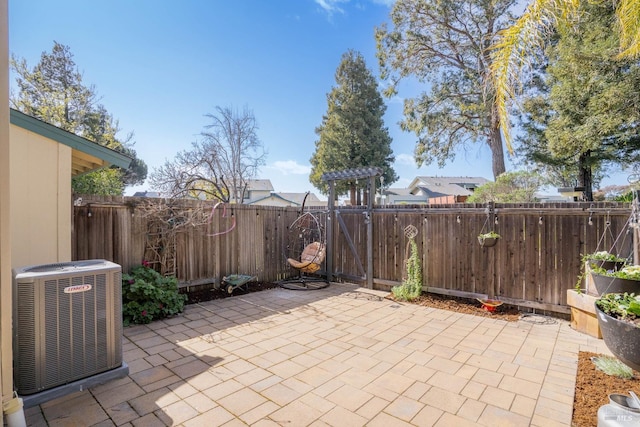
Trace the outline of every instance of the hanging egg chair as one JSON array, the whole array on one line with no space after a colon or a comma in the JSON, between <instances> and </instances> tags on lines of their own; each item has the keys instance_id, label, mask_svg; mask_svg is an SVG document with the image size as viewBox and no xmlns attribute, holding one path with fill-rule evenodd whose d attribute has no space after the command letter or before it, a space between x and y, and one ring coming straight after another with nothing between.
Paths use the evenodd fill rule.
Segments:
<instances>
[{"instance_id":1,"label":"hanging egg chair","mask_svg":"<svg viewBox=\"0 0 640 427\"><path fill-rule=\"evenodd\" d=\"M287 279L277 282L281 287L294 290L312 290L326 288L330 283L321 276L322 265L326 257L326 245L324 229L316 215L310 212L304 212L289 226L287 245L285 249L285 258L288 264L292 268L294 275Z\"/></svg>"}]
</instances>

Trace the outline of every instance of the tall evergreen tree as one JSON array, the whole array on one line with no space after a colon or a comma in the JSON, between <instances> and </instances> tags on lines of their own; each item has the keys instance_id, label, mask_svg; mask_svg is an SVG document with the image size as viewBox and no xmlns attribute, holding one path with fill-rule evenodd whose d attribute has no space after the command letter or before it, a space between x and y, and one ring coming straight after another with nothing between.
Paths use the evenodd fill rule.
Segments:
<instances>
[{"instance_id":1,"label":"tall evergreen tree","mask_svg":"<svg viewBox=\"0 0 640 427\"><path fill-rule=\"evenodd\" d=\"M548 62L539 85L542 90L522 103L524 110L523 150L535 161L550 166L559 166L572 173L572 181L585 189L585 200L593 200L593 187L607 166L613 163L625 166L640 160L640 140L638 133L640 122L640 63L636 60L615 57L619 44L618 34L611 31L615 18L613 5L606 3L594 3L584 2L579 9L582 19L572 30L560 31L555 41L546 48Z\"/></svg>"},{"instance_id":2,"label":"tall evergreen tree","mask_svg":"<svg viewBox=\"0 0 640 427\"><path fill-rule=\"evenodd\" d=\"M315 143L316 149L311 159L312 167L310 181L324 194L328 194L328 185L320 179L324 172L370 166L382 167L385 184L390 184L399 179L391 165L395 159L391 147L391 138L384 124L383 117L386 107L379 92L376 80L368 68L362 55L356 51L350 50L343 55L335 75L337 85L327 94L328 112L323 116L322 123L315 131L319 138ZM357 203L356 196L367 182L339 182L336 186L336 194L344 194L350 191L352 203Z\"/></svg>"},{"instance_id":3,"label":"tall evergreen tree","mask_svg":"<svg viewBox=\"0 0 640 427\"><path fill-rule=\"evenodd\" d=\"M489 72L493 61L488 49L500 30L513 20L510 10L517 0L397 0L390 15L395 28L388 30L384 25L376 31L378 54L383 77L393 83L385 95L392 96L396 91L396 83L402 79L412 77L427 85L428 90L413 98L405 99L404 118L401 124L403 130L415 133L418 139L415 150L415 159L418 165L436 162L441 168L448 161L454 159L458 150L471 144L486 143L492 153L492 169L495 178L505 171L503 141L500 130L501 124L494 97L495 90Z\"/></svg>"},{"instance_id":4,"label":"tall evergreen tree","mask_svg":"<svg viewBox=\"0 0 640 427\"><path fill-rule=\"evenodd\" d=\"M495 102L507 147L512 152L508 105L514 97L522 75L523 68L528 66L531 55L536 53L537 47L544 44L546 36L554 29L563 28L576 28L583 16L584 9L580 9L581 5L588 2L584 0L529 0L525 11L512 26L500 32L500 37L491 47L493 60L490 68L492 85L495 90ZM617 54L618 58L638 58L640 54L640 0L618 0L612 3L615 7L616 23L610 27L610 31L619 35L619 48ZM601 0L592 3L607 3Z\"/></svg>"},{"instance_id":5,"label":"tall evergreen tree","mask_svg":"<svg viewBox=\"0 0 640 427\"><path fill-rule=\"evenodd\" d=\"M94 86L84 86L81 74L78 70L69 47L55 42L51 52L43 52L39 62L32 69L28 67L26 60L12 57L10 63L16 75L17 94L11 94L10 101L12 107L29 115L134 158L128 170L99 170L72 179L72 189L77 192L118 195L122 193L125 186L144 182L147 172L146 164L137 157L131 142L133 135L129 134L123 139L118 138L117 134L120 130L117 122L104 106L98 103Z\"/></svg>"}]
</instances>

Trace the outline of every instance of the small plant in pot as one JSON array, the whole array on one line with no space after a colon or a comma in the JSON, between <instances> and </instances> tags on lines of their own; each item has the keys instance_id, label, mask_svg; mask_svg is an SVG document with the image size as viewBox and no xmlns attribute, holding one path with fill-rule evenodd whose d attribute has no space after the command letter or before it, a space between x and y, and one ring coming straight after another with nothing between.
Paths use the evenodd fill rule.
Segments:
<instances>
[{"instance_id":1,"label":"small plant in pot","mask_svg":"<svg viewBox=\"0 0 640 427\"><path fill-rule=\"evenodd\" d=\"M603 296L595 302L597 316L603 339L610 351L622 362L635 370L640 371L640 297L633 293L611 293Z\"/></svg>"},{"instance_id":2,"label":"small plant in pot","mask_svg":"<svg viewBox=\"0 0 640 427\"><path fill-rule=\"evenodd\" d=\"M599 295L610 293L640 293L640 265L623 266L620 270L606 270L603 268L592 268L592 274L593 281Z\"/></svg>"},{"instance_id":3,"label":"small plant in pot","mask_svg":"<svg viewBox=\"0 0 640 427\"><path fill-rule=\"evenodd\" d=\"M479 234L477 238L480 245L484 247L490 247L495 245L497 241L501 236L497 233L495 231L491 231L491 232Z\"/></svg>"},{"instance_id":4,"label":"small plant in pot","mask_svg":"<svg viewBox=\"0 0 640 427\"><path fill-rule=\"evenodd\" d=\"M610 253L607 251L598 251L593 253L585 255L582 258L583 262L589 262L589 265L593 268L602 268L606 270L619 270L625 265L626 259L618 256L618 255Z\"/></svg>"}]
</instances>

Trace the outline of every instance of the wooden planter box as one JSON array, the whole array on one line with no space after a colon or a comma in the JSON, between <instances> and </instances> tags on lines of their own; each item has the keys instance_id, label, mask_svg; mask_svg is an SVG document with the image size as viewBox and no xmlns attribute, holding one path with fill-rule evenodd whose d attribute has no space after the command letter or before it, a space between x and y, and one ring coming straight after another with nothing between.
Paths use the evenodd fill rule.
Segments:
<instances>
[{"instance_id":1,"label":"wooden planter box","mask_svg":"<svg viewBox=\"0 0 640 427\"><path fill-rule=\"evenodd\" d=\"M601 339L602 335L598 321L595 308L595 302L599 297L587 294L584 292L579 293L574 288L567 290L567 303L571 309L571 327L579 332L584 333L596 338Z\"/></svg>"}]
</instances>

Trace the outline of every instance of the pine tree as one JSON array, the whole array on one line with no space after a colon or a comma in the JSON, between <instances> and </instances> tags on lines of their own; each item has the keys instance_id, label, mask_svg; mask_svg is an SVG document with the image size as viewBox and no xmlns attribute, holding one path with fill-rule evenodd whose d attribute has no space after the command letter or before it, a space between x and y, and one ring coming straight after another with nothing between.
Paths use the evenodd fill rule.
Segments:
<instances>
[{"instance_id":1,"label":"pine tree","mask_svg":"<svg viewBox=\"0 0 640 427\"><path fill-rule=\"evenodd\" d=\"M493 175L497 177L506 170L499 112L496 107L494 95L495 91L489 72L493 60L488 49L500 30L513 21L510 11L517 0L453 0L449 1L431 0L397 0L390 15L394 27L388 30L385 24L376 30L377 54L384 79L391 82L384 95L395 96L398 82L404 79L412 78L425 85L425 91L404 101L404 117L400 124L402 129L416 135L415 161L418 165L436 163L442 167L462 149L467 149L473 144L485 144L491 150Z\"/></svg>"},{"instance_id":2,"label":"pine tree","mask_svg":"<svg viewBox=\"0 0 640 427\"><path fill-rule=\"evenodd\" d=\"M640 66L637 60L616 57L619 44L619 34L610 30L615 24L614 6L608 3L597 4L584 2L578 11L583 18L573 29L559 31L555 41L546 48L548 62L542 75L541 90L526 99L522 104L524 108L523 120L523 152L536 162L554 166L559 165L572 173L572 183L585 188L585 200L593 200L593 185L609 164L626 166L640 160L640 139L636 133L640 123Z\"/></svg>"},{"instance_id":3,"label":"pine tree","mask_svg":"<svg viewBox=\"0 0 640 427\"><path fill-rule=\"evenodd\" d=\"M327 184L320 179L324 172L372 166L382 167L384 184L390 184L399 179L391 166L395 159L391 147L391 138L384 124L383 117L386 107L379 92L376 80L366 65L363 57L360 53L350 50L344 54L335 74L336 84L327 95L327 113L323 116L322 123L315 131L319 138L315 143L316 149L311 159L312 167L310 181L324 194L328 193ZM344 194L350 191L352 203L356 203L356 193L365 186L367 182L338 182L335 189L337 194Z\"/></svg>"},{"instance_id":4,"label":"pine tree","mask_svg":"<svg viewBox=\"0 0 640 427\"><path fill-rule=\"evenodd\" d=\"M11 65L16 75L17 94L11 94L10 103L13 108L67 131L128 155L134 159L128 170L100 170L73 178L72 187L75 192L116 195L122 194L125 186L144 182L147 172L146 164L137 157L131 142L133 135L129 134L125 139L119 139L116 135L120 130L117 122L104 106L97 102L97 95L94 86L85 86L82 75L78 70L69 47L55 42L51 52L43 52L38 64L31 69L27 65L26 60L12 57Z\"/></svg>"}]
</instances>

